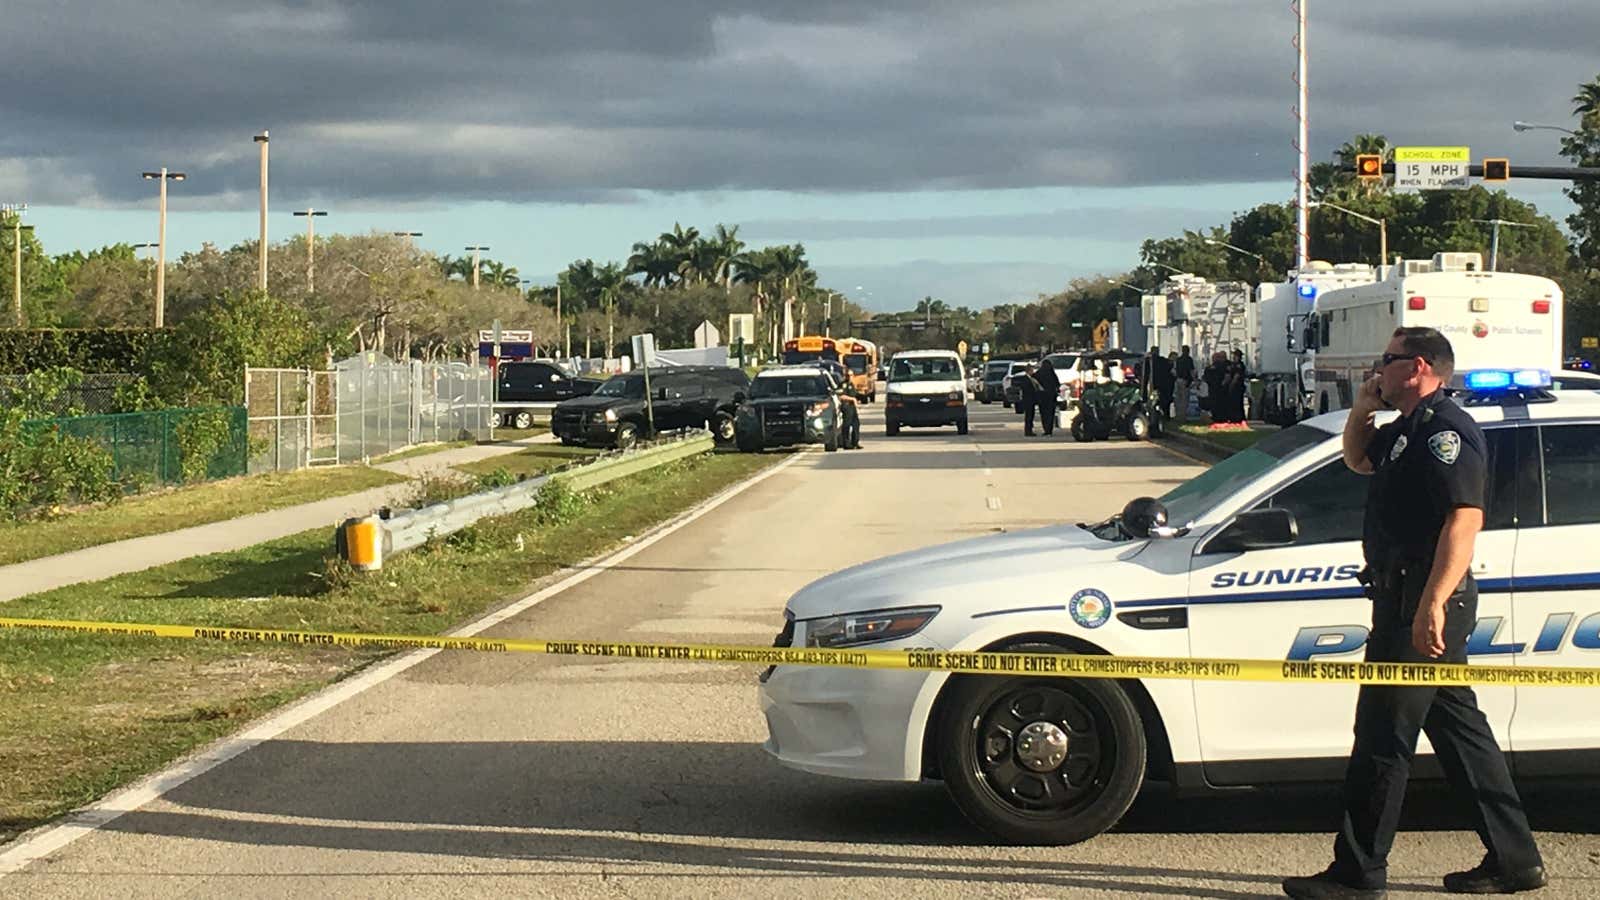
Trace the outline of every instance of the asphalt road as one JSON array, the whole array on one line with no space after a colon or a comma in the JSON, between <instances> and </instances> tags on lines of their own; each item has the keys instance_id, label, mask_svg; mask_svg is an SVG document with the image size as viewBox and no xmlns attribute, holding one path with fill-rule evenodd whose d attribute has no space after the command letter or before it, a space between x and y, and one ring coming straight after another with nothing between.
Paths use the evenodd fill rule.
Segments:
<instances>
[{"instance_id":1,"label":"asphalt road","mask_svg":"<svg viewBox=\"0 0 1600 900\"><path fill-rule=\"evenodd\" d=\"M1314 872L1326 862L1337 800L1333 791L1272 792L1176 802L1159 789L1148 790L1116 832L1068 849L994 847L963 820L940 786L854 783L789 772L767 759L753 669L441 654L264 743L0 881L0 895L33 897L342 896L438 895L751 897L760 893L833 897L1078 896L1243 898L1275 895L1281 874ZM1075 444L1064 434L1024 441L1013 413L977 406L970 435L915 431L889 441L881 432L881 407L869 407L861 452L813 453L625 561L490 631L515 636L767 643L778 630L785 598L809 580L857 561L966 536L1110 514L1131 496L1162 491L1199 470L1193 463L1150 445ZM1478 842L1445 796L1415 794L1392 861L1395 896L1435 890L1442 873L1477 862ZM1600 892L1600 843L1592 796L1535 792L1528 798L1556 882L1541 896L1588 897Z\"/></svg>"}]
</instances>

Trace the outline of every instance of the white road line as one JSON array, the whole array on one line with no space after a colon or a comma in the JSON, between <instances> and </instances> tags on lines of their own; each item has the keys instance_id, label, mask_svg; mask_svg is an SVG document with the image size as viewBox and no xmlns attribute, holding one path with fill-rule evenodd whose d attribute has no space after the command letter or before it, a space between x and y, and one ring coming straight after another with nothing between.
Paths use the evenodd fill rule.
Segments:
<instances>
[{"instance_id":1,"label":"white road line","mask_svg":"<svg viewBox=\"0 0 1600 900\"><path fill-rule=\"evenodd\" d=\"M0 853L0 878L59 851L80 838L267 741L400 674L441 651L430 649L410 652L380 664L303 699L239 733L218 740L166 768L120 790L95 803L65 815L62 820L21 835ZM729 488L606 557L579 564L577 573L448 633L452 637L474 636L606 571L697 520L744 491L799 461L803 457L796 453L787 460Z\"/></svg>"}]
</instances>

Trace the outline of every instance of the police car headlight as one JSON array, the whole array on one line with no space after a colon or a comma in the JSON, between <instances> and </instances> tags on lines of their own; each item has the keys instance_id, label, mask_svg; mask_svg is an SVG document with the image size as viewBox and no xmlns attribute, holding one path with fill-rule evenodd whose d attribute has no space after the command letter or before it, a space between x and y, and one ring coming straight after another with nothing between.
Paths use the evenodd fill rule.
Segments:
<instances>
[{"instance_id":1,"label":"police car headlight","mask_svg":"<svg viewBox=\"0 0 1600 900\"><path fill-rule=\"evenodd\" d=\"M613 409L605 409L602 417L608 422L616 422L618 417L616 411Z\"/></svg>"},{"instance_id":2,"label":"police car headlight","mask_svg":"<svg viewBox=\"0 0 1600 900\"><path fill-rule=\"evenodd\" d=\"M923 606L855 613L804 620L807 647L835 648L900 639L916 634L941 610L939 606Z\"/></svg>"}]
</instances>

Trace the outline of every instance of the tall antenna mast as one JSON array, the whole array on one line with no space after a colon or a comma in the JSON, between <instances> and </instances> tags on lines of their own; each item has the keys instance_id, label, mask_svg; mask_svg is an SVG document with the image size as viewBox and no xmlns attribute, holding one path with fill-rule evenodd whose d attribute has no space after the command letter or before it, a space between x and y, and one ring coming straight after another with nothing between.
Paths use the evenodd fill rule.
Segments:
<instances>
[{"instance_id":1,"label":"tall antenna mast","mask_svg":"<svg viewBox=\"0 0 1600 900\"><path fill-rule=\"evenodd\" d=\"M1291 0L1291 7L1297 18L1297 33L1294 41L1298 64L1295 80L1298 90L1297 106L1293 109L1297 123L1297 138L1295 142L1297 153L1296 210L1296 269L1301 272L1305 270L1308 260L1308 179L1309 175L1308 154L1306 14L1306 0Z\"/></svg>"}]
</instances>

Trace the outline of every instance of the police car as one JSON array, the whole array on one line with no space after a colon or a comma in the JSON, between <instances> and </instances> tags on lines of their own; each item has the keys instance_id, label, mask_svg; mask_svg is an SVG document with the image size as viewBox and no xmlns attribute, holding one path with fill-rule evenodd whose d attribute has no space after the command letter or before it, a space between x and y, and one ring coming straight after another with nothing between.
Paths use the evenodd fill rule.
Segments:
<instances>
[{"instance_id":1,"label":"police car","mask_svg":"<svg viewBox=\"0 0 1600 900\"><path fill-rule=\"evenodd\" d=\"M1344 467L1340 447L1345 412L1313 418L1269 436L1155 500L1142 498L1106 522L995 535L893 556L842 571L808 585L789 600L779 645L798 647L1039 651L1174 657L1360 660L1371 607L1357 579L1367 479ZM1083 841L1115 825L1148 779L1188 792L1340 779L1350 748L1356 686L1162 680L1084 680L779 666L763 674L760 696L770 735L765 749L785 766L823 775L892 781L940 778L970 820L1008 842L1055 844ZM1471 661L1501 665L1598 666L1600 658L1600 503L1600 393L1547 391L1549 372L1469 372L1460 401L1486 431L1489 473L1486 518L1471 568L1480 586L1479 619L1468 643ZM1594 701L1561 688L1477 688L1478 699L1519 778L1593 774L1600 749L1600 718L1583 713ZM1415 777L1439 775L1424 737Z\"/></svg>"}]
</instances>

